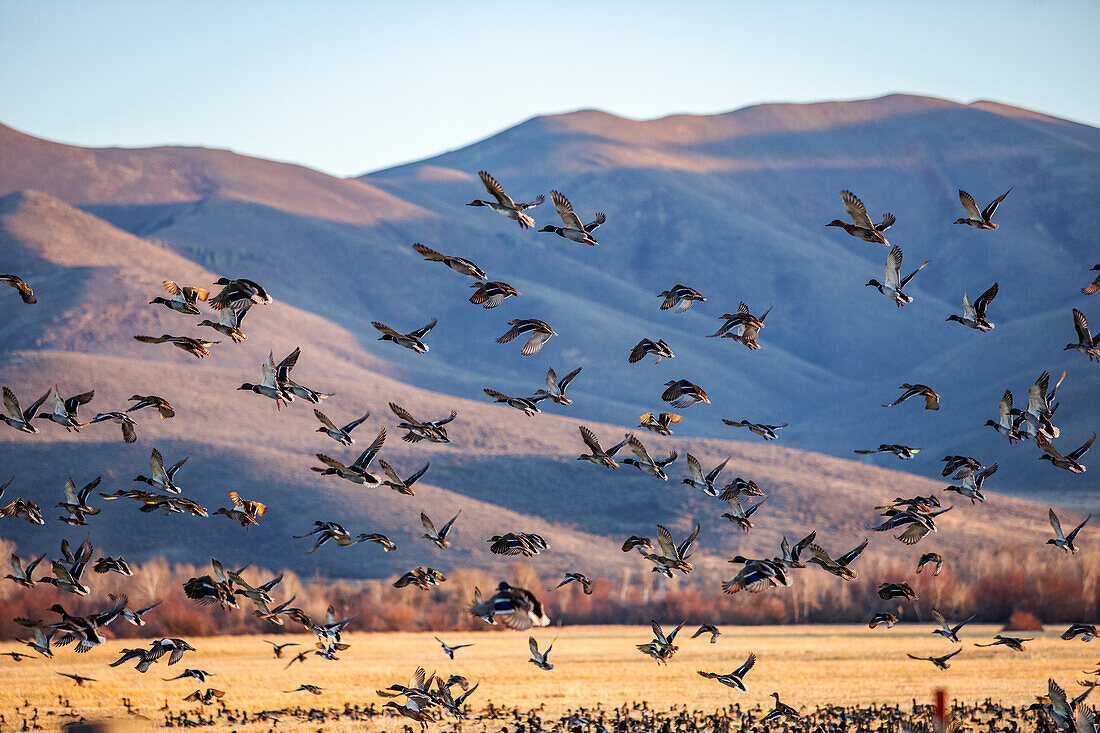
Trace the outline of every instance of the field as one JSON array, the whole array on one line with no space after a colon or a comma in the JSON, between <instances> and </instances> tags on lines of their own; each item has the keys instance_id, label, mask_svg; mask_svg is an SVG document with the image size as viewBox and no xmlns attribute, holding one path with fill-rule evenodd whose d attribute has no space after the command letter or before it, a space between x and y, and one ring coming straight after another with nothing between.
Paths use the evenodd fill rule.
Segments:
<instances>
[{"instance_id":1,"label":"field","mask_svg":"<svg viewBox=\"0 0 1100 733\"><path fill-rule=\"evenodd\" d=\"M299 706L343 709L346 703L363 707L385 703L374 690L408 680L418 664L443 675L460 674L481 685L468 702L475 714L491 703L529 710L545 703L544 715L557 716L586 705L612 706L644 701L656 710L684 704L707 713L735 702L771 707L770 693L776 691L790 705L895 703L907 710L913 701L930 702L934 688L944 687L951 698L973 703L989 698L1004 704L1028 704L1045 691L1049 676L1076 695L1076 682L1097 666L1097 646L1057 638L1061 628L1021 636L1036 638L1022 655L1002 647L975 649L974 642L987 643L998 630L995 626L968 626L962 630L963 650L946 672L904 655L943 655L958 647L931 633L931 623L873 630L855 626L729 627L713 646L706 636L687 638L694 629L685 627L675 658L665 667L640 654L633 645L650 641L651 631L643 627L574 627L537 631L540 647L558 637L549 659L556 667L547 673L528 663L527 633L448 633L440 636L450 644L475 643L448 661L431 633L348 634L352 646L335 662L315 657L285 670L292 647L277 661L261 637L190 638L197 650L171 668L164 659L143 676L129 666L107 668L124 646L140 646L135 640L115 640L83 656L60 648L55 659L0 660L0 710L11 731L38 708L38 724L49 730L67 722L70 709L88 718L127 717L121 700L128 697L135 711L161 723L166 703L174 712L199 710L208 717L217 707L203 708L181 700L197 688L212 687L226 691L225 706L255 712ZM731 672L752 650L760 659L746 678L748 693L741 693L697 676L697 670ZM203 669L216 675L204 686L193 680L161 681L187 668ZM356 730L397 730L410 720L376 717L369 724L354 723ZM318 723L286 717L278 727L285 730L317 730ZM99 680L80 688L57 672L76 673ZM273 637L312 646L312 637L298 635ZM318 685L324 693L288 692L302 684ZM6 643L0 651L23 650L18 644ZM270 728L270 722L231 728ZM350 724L342 722L324 728L338 730Z\"/></svg>"}]
</instances>

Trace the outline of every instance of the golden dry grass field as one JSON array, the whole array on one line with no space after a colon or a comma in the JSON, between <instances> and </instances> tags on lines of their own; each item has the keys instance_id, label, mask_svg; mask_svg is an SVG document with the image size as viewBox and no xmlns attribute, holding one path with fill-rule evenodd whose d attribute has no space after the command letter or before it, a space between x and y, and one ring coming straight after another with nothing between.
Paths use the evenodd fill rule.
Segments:
<instances>
[{"instance_id":1,"label":"golden dry grass field","mask_svg":"<svg viewBox=\"0 0 1100 733\"><path fill-rule=\"evenodd\" d=\"M0 709L12 731L28 716L24 701L40 709L39 722L47 729L61 726L70 707L58 704L59 696L87 718L126 716L120 700L126 696L141 713L162 722L165 702L175 711L199 708L181 699L197 688L213 687L226 691L225 704L253 712L291 706L343 708L345 702L363 706L385 702L374 690L409 679L418 663L443 675L460 674L481 685L468 702L475 712L489 702L528 709L545 703L547 714L556 715L583 705L614 705L644 700L658 708L687 703L693 709L712 710L733 702L771 706L770 693L778 690L784 702L797 706L825 703L907 703L930 700L936 686L947 688L950 697L972 702L990 698L1006 704L1028 703L1045 691L1048 676L1070 689L1097 665L1100 645L1059 639L1060 627L1035 636L1022 655L1003 647L975 648L974 642L989 642L996 626L968 626L962 631L963 649L946 672L905 656L907 652L922 656L946 654L958 647L931 633L931 624L906 624L890 630L851 626L728 627L713 646L705 635L693 640L684 631L677 656L665 667L640 654L633 646L651 639L646 627L574 627L537 631L541 647L558 636L550 658L556 667L547 673L528 663L527 633L442 633L448 644L475 643L448 661L431 633L348 634L352 646L335 662L315 657L285 670L287 659L276 660L261 637L191 638L197 650L170 668L165 658L142 676L130 666L108 668L121 648L137 646L136 640L115 640L83 656L60 648L55 659L0 660ZM760 658L746 679L749 691L743 694L697 675L698 670L730 672L752 651ZM192 680L161 681L190 667L215 673L208 686ZM356 730L398 730L407 720L378 718L369 724L355 723ZM77 673L99 680L80 689L57 672ZM318 725L284 718L280 730L316 730ZM319 685L324 694L286 693L302 684ZM312 645L312 636L277 636L278 640ZM24 650L18 644L4 643L0 651Z\"/></svg>"}]
</instances>

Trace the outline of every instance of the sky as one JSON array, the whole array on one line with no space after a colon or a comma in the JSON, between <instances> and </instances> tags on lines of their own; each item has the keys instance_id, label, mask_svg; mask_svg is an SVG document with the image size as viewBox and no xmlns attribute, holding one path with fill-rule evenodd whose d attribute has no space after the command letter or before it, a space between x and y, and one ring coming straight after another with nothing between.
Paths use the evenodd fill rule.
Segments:
<instances>
[{"instance_id":1,"label":"sky","mask_svg":"<svg viewBox=\"0 0 1100 733\"><path fill-rule=\"evenodd\" d=\"M340 2L241 1L23 2L0 0L0 122L37 136L84 146L202 145L303 164L340 176L356 175L462 147L536 115L594 107L637 120L679 113L711 114L771 100L802 102L873 97L899 91L966 101L990 99L1100 126L1100 3L1095 0L963 2L594 2Z\"/></svg>"}]
</instances>

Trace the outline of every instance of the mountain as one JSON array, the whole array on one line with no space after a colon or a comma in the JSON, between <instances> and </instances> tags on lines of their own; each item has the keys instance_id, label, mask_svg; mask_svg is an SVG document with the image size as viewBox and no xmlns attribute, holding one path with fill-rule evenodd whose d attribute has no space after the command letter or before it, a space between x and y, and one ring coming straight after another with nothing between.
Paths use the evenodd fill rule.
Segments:
<instances>
[{"instance_id":1,"label":"mountain","mask_svg":"<svg viewBox=\"0 0 1100 733\"><path fill-rule=\"evenodd\" d=\"M80 483L102 473L107 491L131 484L155 443L168 458L193 455L179 475L186 492L213 511L232 489L272 504L273 510L243 543L226 520L144 517L120 499L92 520L96 540L130 556L263 561L317 519L340 519L350 530L390 533L403 551L384 555L373 546L288 555L288 565L346 576L382 576L420 565L499 567L482 542L507 529L544 532L555 547L539 567L598 566L602 572L636 561L615 547L627 534L650 534L659 519L681 534L699 519L705 563L735 550L770 552L777 540L816 527L858 542L874 502L942 487L936 458L966 452L1002 467L989 483L997 500L945 516L942 546L960 550L1010 537L1037 543L1045 531L1042 507L1005 498L1013 493L1062 506L1095 507L1090 478L1053 471L1029 446L1011 448L983 424L1009 385L1020 402L1039 371L1069 372L1059 392L1063 445L1077 446L1095 426L1089 408L1100 394L1096 366L1060 346L1071 339L1070 308L1092 306L1079 292L1091 264L1100 137L1095 129L989 103L970 105L900 95L879 100L819 105L767 105L722 115L636 122L593 111L537 118L475 145L423 162L346 181L296 166L203 149L85 150L0 130L0 266L33 282L40 305L5 304L0 376L27 403L56 381L69 395L95 386L93 409L118 409L132 393L159 392L179 406L181 416L165 422L141 413L137 445L122 445L115 425L93 426L71 436L49 424L36 437L0 430L2 452L19 456L13 492L52 506L67 474ZM687 449L710 465L732 455L727 474L753 478L773 494L748 537L715 520L722 506L679 485L681 462L666 486L626 466L613 473L577 461L579 421L613 441L644 411L659 409L662 383L678 377L704 385L714 404L689 407L674 439L642 435L652 452ZM338 393L321 407L339 423L371 410L358 435L360 450L383 424L391 429L383 456L403 473L433 463L413 499L326 479L307 470L318 450L349 459L355 454L319 435L310 409L300 401L277 413L269 401L233 388L254 378L269 349L279 357L299 344L304 352L294 375L306 384ZM268 285L277 302L249 314L244 345L220 344L201 363L175 349L133 342L134 333L199 333L187 318L148 303L166 278L202 286L222 275L250 277ZM490 169L518 199L558 187L584 215L607 211L596 249L533 232L464 202L484 195L475 172ZM822 226L841 213L839 188L859 192L875 214L890 208L900 219L890 235L906 249L906 267L932 260L910 289L917 301L900 311L862 283L880 274L884 250ZM418 257L409 246L414 240L468 258L524 293L492 311L466 303L472 281ZM550 364L560 373L584 366L570 391L577 404L531 418L487 402L482 386L520 395L539 387ZM386 405L392 399L425 416L459 410L456 445L421 447L400 443ZM758 351L705 337L742 298L758 312L773 304ZM990 311L998 329L982 335L945 322L966 287L974 295L996 279L1002 290ZM491 342L513 317L548 320L560 333L533 359ZM959 185L984 202L1013 184L994 233L953 226ZM439 317L423 357L377 340L371 319L408 330ZM443 522L461 507L454 552L440 556L418 537L419 510ZM677 282L693 285L710 298L684 315L658 311L656 293ZM938 414L910 403L885 411L902 381L926 382L944 395ZM678 356L658 364L627 365L626 354L642 336L665 337ZM721 425L720 417L791 423L776 446ZM903 465L888 456L851 462L851 449L898 441L925 449ZM55 522L44 529L4 525L21 542L61 536ZM160 540L155 548L133 532L133 520ZM555 218L548 204L532 211L541 225ZM873 548L898 552L898 544L879 537Z\"/></svg>"}]
</instances>

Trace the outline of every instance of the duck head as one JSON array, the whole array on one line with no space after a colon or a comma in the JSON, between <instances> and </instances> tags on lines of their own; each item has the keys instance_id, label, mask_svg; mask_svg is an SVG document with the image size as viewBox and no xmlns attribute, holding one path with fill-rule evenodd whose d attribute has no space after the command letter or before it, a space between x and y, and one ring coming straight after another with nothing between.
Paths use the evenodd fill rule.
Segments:
<instances>
[{"instance_id":1,"label":"duck head","mask_svg":"<svg viewBox=\"0 0 1100 733\"><path fill-rule=\"evenodd\" d=\"M470 206L479 207L488 205L486 201L480 200L475 200L465 205Z\"/></svg>"},{"instance_id":2,"label":"duck head","mask_svg":"<svg viewBox=\"0 0 1100 733\"><path fill-rule=\"evenodd\" d=\"M875 279L870 279L864 286L870 286L875 287L881 290L883 286Z\"/></svg>"},{"instance_id":3,"label":"duck head","mask_svg":"<svg viewBox=\"0 0 1100 733\"><path fill-rule=\"evenodd\" d=\"M955 224L968 224L970 220L967 218L960 218L953 222Z\"/></svg>"},{"instance_id":4,"label":"duck head","mask_svg":"<svg viewBox=\"0 0 1100 733\"><path fill-rule=\"evenodd\" d=\"M835 219L826 224L827 227L833 226L838 227L844 227L845 224L846 223L838 219Z\"/></svg>"},{"instance_id":5,"label":"duck head","mask_svg":"<svg viewBox=\"0 0 1100 733\"><path fill-rule=\"evenodd\" d=\"M551 225L547 225L542 228L538 231L542 232L558 232L559 228Z\"/></svg>"}]
</instances>

